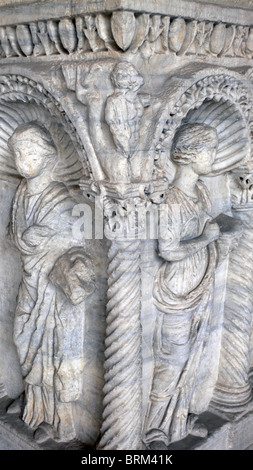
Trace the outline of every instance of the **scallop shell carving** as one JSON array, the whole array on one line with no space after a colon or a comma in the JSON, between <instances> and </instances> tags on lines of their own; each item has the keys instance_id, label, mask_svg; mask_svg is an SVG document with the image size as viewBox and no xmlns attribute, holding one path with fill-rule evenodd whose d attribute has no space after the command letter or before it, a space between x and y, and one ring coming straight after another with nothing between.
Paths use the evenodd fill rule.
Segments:
<instances>
[{"instance_id":1,"label":"scallop shell carving","mask_svg":"<svg viewBox=\"0 0 253 470\"><path fill-rule=\"evenodd\" d=\"M236 106L231 102L223 100L216 102L212 100L207 100L197 109L191 110L187 116L187 122L201 122L209 125L217 130L219 141L216 160L213 166L213 174L221 173L230 169L237 165L241 161L247 158L250 153L250 138L248 130L245 126L244 120Z\"/></svg>"}]
</instances>

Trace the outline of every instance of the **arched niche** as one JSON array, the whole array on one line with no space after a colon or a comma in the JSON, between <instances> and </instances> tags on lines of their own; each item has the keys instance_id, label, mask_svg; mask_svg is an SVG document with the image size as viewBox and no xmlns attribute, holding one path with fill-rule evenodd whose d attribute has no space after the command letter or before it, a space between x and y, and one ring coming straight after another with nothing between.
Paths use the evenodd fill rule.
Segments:
<instances>
[{"instance_id":1,"label":"arched niche","mask_svg":"<svg viewBox=\"0 0 253 470\"><path fill-rule=\"evenodd\" d=\"M159 166L165 175L171 183L175 173L175 167L170 159L170 150L175 132L180 125L189 122L205 123L215 128L219 139L219 144L212 174L205 178L205 183L209 188L213 202L213 215L223 212L229 212L230 206L229 189L227 185L227 175L229 171L236 168L251 159L253 133L252 96L251 84L248 84L244 77L237 74L218 73L197 80L183 92L176 102L172 103L157 146L157 150L160 154Z\"/></svg>"},{"instance_id":2,"label":"arched niche","mask_svg":"<svg viewBox=\"0 0 253 470\"><path fill-rule=\"evenodd\" d=\"M16 169L13 156L8 146L8 140L18 125L35 121L49 130L58 149L58 160L55 170L54 178L66 184L71 192L76 197L78 202L82 202L82 196L79 186L79 182L82 177L89 177L90 171L85 152L73 125L60 104L41 85L26 77L19 75L0 75L0 201L1 205L0 216L0 251L1 255L0 274L0 397L6 395L11 398L17 398L23 391L23 386L19 362L12 336L17 294L22 274L22 265L19 253L12 244L9 238L8 233L12 202L15 192L20 181L20 177ZM100 266L101 278L97 279L98 290L87 302L87 310L86 327L91 333L84 332L87 354L83 380L83 395L76 404L74 411L77 433L81 441L91 445L97 439L100 427L102 414L103 360L104 319L105 287L105 277ZM91 240L89 252L95 256L106 259L106 254L100 244L95 245ZM91 399L96 396L96 405L91 408Z\"/></svg>"}]
</instances>

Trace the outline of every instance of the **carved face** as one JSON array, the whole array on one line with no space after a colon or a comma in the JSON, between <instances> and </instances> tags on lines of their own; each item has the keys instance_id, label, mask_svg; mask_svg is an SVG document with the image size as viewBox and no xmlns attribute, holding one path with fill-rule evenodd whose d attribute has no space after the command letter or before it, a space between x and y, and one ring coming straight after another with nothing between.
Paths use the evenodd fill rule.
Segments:
<instances>
[{"instance_id":1,"label":"carved face","mask_svg":"<svg viewBox=\"0 0 253 470\"><path fill-rule=\"evenodd\" d=\"M143 83L143 79L134 68L128 65L128 68L124 67L118 67L117 72L116 70L113 74L113 80L116 87L122 89L127 89L136 90L136 91L141 87Z\"/></svg>"},{"instance_id":2,"label":"carved face","mask_svg":"<svg viewBox=\"0 0 253 470\"><path fill-rule=\"evenodd\" d=\"M253 184L253 176L252 174L248 174L244 175L242 173L239 177L238 175L238 179L237 179L239 187L241 187L243 189L251 189L251 187Z\"/></svg>"},{"instance_id":3,"label":"carved face","mask_svg":"<svg viewBox=\"0 0 253 470\"><path fill-rule=\"evenodd\" d=\"M198 153L195 160L192 163L192 167L195 172L199 175L205 175L209 174L212 170L212 167L215 159L216 153L216 148L212 148L210 149L202 148Z\"/></svg>"},{"instance_id":4,"label":"carved face","mask_svg":"<svg viewBox=\"0 0 253 470\"><path fill-rule=\"evenodd\" d=\"M37 143L29 141L21 141L16 143L13 148L15 157L15 163L18 171L20 175L27 179L35 177L39 175L43 171L47 164L46 151L41 147L37 145Z\"/></svg>"}]
</instances>

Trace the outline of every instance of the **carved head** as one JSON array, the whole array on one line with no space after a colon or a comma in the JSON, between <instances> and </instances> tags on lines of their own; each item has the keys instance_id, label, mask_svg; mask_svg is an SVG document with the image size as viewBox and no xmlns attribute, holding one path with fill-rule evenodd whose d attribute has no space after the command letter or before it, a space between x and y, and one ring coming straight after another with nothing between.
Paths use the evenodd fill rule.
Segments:
<instances>
[{"instance_id":1,"label":"carved head","mask_svg":"<svg viewBox=\"0 0 253 470\"><path fill-rule=\"evenodd\" d=\"M239 167L230 172L230 186L232 207L236 210L236 209L248 206L252 208L253 194L253 170L251 162L247 162L244 166Z\"/></svg>"},{"instance_id":2,"label":"carved head","mask_svg":"<svg viewBox=\"0 0 253 470\"><path fill-rule=\"evenodd\" d=\"M187 165L191 164L192 169L199 175L204 175L210 173L212 170L212 166L214 162L218 145L218 137L215 129L205 124L195 123L187 124L181 126L176 133L173 142L171 152L171 159L176 163L182 165Z\"/></svg>"},{"instance_id":3,"label":"carved head","mask_svg":"<svg viewBox=\"0 0 253 470\"><path fill-rule=\"evenodd\" d=\"M137 71L133 65L127 62L119 62L114 68L111 74L111 79L116 88L123 89L135 90L136 91L142 86L144 82L143 78Z\"/></svg>"},{"instance_id":4,"label":"carved head","mask_svg":"<svg viewBox=\"0 0 253 470\"><path fill-rule=\"evenodd\" d=\"M77 67L76 90L76 94L79 101L86 105L93 104L101 99L103 92L107 90L106 75L104 69L103 64L94 62L96 63L86 64Z\"/></svg>"},{"instance_id":5,"label":"carved head","mask_svg":"<svg viewBox=\"0 0 253 470\"><path fill-rule=\"evenodd\" d=\"M9 148L14 153L16 166L20 175L26 178L32 178L42 173L45 168L53 168L56 162L57 149L53 142L50 134L46 129L36 122L30 122L32 123L19 125L8 141Z\"/></svg>"},{"instance_id":6,"label":"carved head","mask_svg":"<svg viewBox=\"0 0 253 470\"><path fill-rule=\"evenodd\" d=\"M253 186L253 174L239 174L238 177L237 182L238 180L238 186L242 188L242 189L251 190Z\"/></svg>"}]
</instances>

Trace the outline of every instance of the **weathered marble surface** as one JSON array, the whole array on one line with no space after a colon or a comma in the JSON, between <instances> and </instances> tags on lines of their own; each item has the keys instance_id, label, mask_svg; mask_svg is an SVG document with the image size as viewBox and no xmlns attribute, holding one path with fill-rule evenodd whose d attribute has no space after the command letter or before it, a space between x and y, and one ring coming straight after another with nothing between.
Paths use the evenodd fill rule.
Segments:
<instances>
[{"instance_id":1,"label":"weathered marble surface","mask_svg":"<svg viewBox=\"0 0 253 470\"><path fill-rule=\"evenodd\" d=\"M247 449L252 444L253 307L251 299L253 242L252 235L253 186L252 147L253 117L253 1L222 0L168 0L42 1L17 1L0 2L0 340L0 435L7 433L2 447L24 448L171 449ZM14 432L15 443L10 444L10 434Z\"/></svg>"}]
</instances>

